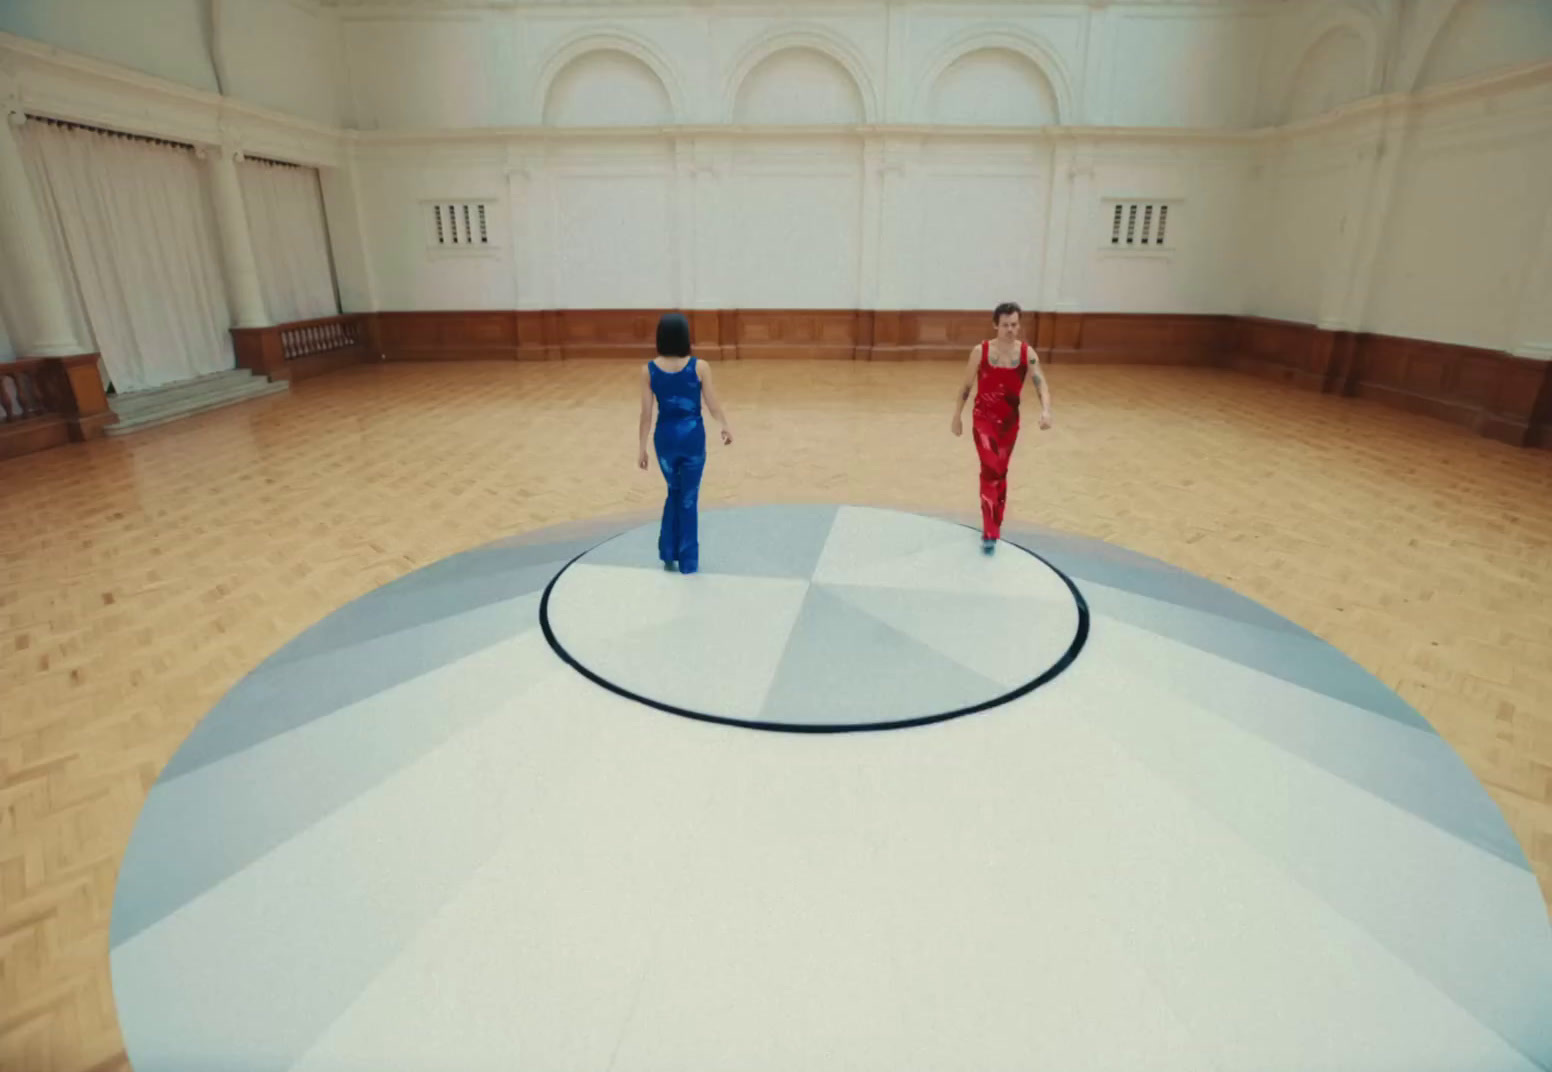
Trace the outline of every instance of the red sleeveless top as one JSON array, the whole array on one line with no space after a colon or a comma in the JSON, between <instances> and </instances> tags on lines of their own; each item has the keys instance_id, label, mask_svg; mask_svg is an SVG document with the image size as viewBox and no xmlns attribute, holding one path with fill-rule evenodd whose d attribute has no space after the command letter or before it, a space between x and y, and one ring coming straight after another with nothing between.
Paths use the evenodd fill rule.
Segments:
<instances>
[{"instance_id":1,"label":"red sleeveless top","mask_svg":"<svg viewBox=\"0 0 1552 1072\"><path fill-rule=\"evenodd\" d=\"M989 360L989 341L983 341L978 374L978 385L973 414L975 420L1007 425L1016 424L1019 417L1019 406L1028 366L1028 342L1021 342L1019 364L1013 368L1003 368L992 365Z\"/></svg>"}]
</instances>

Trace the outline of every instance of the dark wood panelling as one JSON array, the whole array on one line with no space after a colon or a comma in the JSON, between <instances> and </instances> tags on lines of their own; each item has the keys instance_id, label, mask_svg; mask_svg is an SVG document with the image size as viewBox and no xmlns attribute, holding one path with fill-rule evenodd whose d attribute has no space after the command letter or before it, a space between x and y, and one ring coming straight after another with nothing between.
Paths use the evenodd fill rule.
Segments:
<instances>
[{"instance_id":1,"label":"dark wood panelling","mask_svg":"<svg viewBox=\"0 0 1552 1072\"><path fill-rule=\"evenodd\" d=\"M735 314L733 343L738 359L812 359L851 360L857 356L859 341L859 314L850 310L741 310ZM722 341L725 354L728 341L725 337Z\"/></svg>"},{"instance_id":2,"label":"dark wood panelling","mask_svg":"<svg viewBox=\"0 0 1552 1072\"><path fill-rule=\"evenodd\" d=\"M558 314L559 341L559 356L565 359L616 359L640 357L654 352L657 324L662 312L655 310L594 310L576 311L564 310Z\"/></svg>"},{"instance_id":3,"label":"dark wood panelling","mask_svg":"<svg viewBox=\"0 0 1552 1072\"><path fill-rule=\"evenodd\" d=\"M518 314L514 311L436 311L432 312L388 312L376 314L379 340L385 359L426 361L447 360L516 360L519 356Z\"/></svg>"},{"instance_id":4,"label":"dark wood panelling","mask_svg":"<svg viewBox=\"0 0 1552 1072\"><path fill-rule=\"evenodd\" d=\"M273 381L291 379L291 371L287 365L282 346L279 326L259 328L235 328L231 330L236 365L259 376L263 376Z\"/></svg>"},{"instance_id":5,"label":"dark wood panelling","mask_svg":"<svg viewBox=\"0 0 1552 1072\"><path fill-rule=\"evenodd\" d=\"M1362 397L1470 427L1484 435L1513 444L1552 444L1552 364L1443 343L1324 330L1309 324L1233 316L1106 313L1045 313L1025 311L1025 333L1049 363L1212 365L1269 378L1308 390ZM959 361L993 330L988 311L690 310L695 351L710 360L775 359ZM376 349L395 360L523 359L648 359L652 352L659 310L546 310L520 311L381 313L369 317ZM347 360L318 362L318 372Z\"/></svg>"},{"instance_id":6,"label":"dark wood panelling","mask_svg":"<svg viewBox=\"0 0 1552 1072\"><path fill-rule=\"evenodd\" d=\"M1050 363L1184 365L1213 365L1233 346L1235 317L1150 314L1087 313L1058 315L1050 330L1052 341L1044 351Z\"/></svg>"},{"instance_id":7,"label":"dark wood panelling","mask_svg":"<svg viewBox=\"0 0 1552 1072\"><path fill-rule=\"evenodd\" d=\"M871 322L871 343L857 356L870 360L937 360L964 361L972 347L993 334L994 329L989 312L922 310L918 311L883 311L859 314ZM1024 316L1026 336L1034 339L1037 327L1037 314L1029 313Z\"/></svg>"},{"instance_id":8,"label":"dark wood panelling","mask_svg":"<svg viewBox=\"0 0 1552 1072\"><path fill-rule=\"evenodd\" d=\"M1290 382L1309 389L1369 399L1401 409L1462 425L1490 438L1516 445L1550 445L1542 427L1549 422L1544 409L1552 395L1552 363L1512 357L1506 353L1439 342L1382 335L1330 331L1305 324L1242 318L1236 346L1223 362L1227 367Z\"/></svg>"},{"instance_id":9,"label":"dark wood panelling","mask_svg":"<svg viewBox=\"0 0 1552 1072\"><path fill-rule=\"evenodd\" d=\"M287 367L293 381L305 380L339 370L343 368L376 360L363 345L344 349L312 354L290 360Z\"/></svg>"},{"instance_id":10,"label":"dark wood panelling","mask_svg":"<svg viewBox=\"0 0 1552 1072\"><path fill-rule=\"evenodd\" d=\"M12 422L0 423L0 459L12 458L71 443L70 428L65 419L54 414Z\"/></svg>"}]
</instances>

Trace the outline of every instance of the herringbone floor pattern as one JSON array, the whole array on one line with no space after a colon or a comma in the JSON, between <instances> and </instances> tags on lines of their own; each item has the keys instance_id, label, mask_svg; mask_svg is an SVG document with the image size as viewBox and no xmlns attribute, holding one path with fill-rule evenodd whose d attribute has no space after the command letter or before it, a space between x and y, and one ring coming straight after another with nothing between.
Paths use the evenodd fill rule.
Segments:
<instances>
[{"instance_id":1,"label":"herringbone floor pattern","mask_svg":"<svg viewBox=\"0 0 1552 1072\"><path fill-rule=\"evenodd\" d=\"M464 364L360 368L298 385L292 392L140 434L0 464L0 1072L77 1072L126 1068L106 970L108 924L117 866L146 791L184 736L229 687L282 643L342 604L417 567L515 531L564 520L656 508L661 478L635 469L635 369L610 362L544 365ZM1052 367L1057 427L1041 436L1030 423L1014 460L1010 515L1101 538L1166 560L1250 595L1342 648L1429 717L1494 793L1552 897L1552 453L1513 450L1427 420L1206 370ZM738 442L712 454L703 502L842 501L972 513L976 500L974 449L946 430L958 366L747 362L718 370Z\"/></svg>"}]
</instances>

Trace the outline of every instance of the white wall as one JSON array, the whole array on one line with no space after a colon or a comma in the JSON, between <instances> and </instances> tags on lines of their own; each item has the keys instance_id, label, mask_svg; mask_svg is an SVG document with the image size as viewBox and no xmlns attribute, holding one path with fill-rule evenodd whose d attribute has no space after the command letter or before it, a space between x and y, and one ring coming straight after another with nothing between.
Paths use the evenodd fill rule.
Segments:
<instances>
[{"instance_id":1,"label":"white wall","mask_svg":"<svg viewBox=\"0 0 1552 1072\"><path fill-rule=\"evenodd\" d=\"M163 0L5 0L0 3L0 30L208 93L223 91L231 98L331 125L340 125L350 119L342 106L346 83L341 20L335 11L303 0Z\"/></svg>"},{"instance_id":2,"label":"white wall","mask_svg":"<svg viewBox=\"0 0 1552 1072\"><path fill-rule=\"evenodd\" d=\"M205 0L7 0L0 4L0 30L86 56L117 64L196 89L216 92L217 82L209 48Z\"/></svg>"},{"instance_id":3,"label":"white wall","mask_svg":"<svg viewBox=\"0 0 1552 1072\"><path fill-rule=\"evenodd\" d=\"M1413 88L1426 88L1485 74L1506 67L1545 60L1552 55L1552 5L1543 0L1465 0L1449 6L1449 14L1428 47ZM1434 1L1434 7L1446 6Z\"/></svg>"},{"instance_id":4,"label":"white wall","mask_svg":"<svg viewBox=\"0 0 1552 1072\"><path fill-rule=\"evenodd\" d=\"M431 248L425 219L430 202L452 200L491 200L505 207L508 203L504 152L499 145L444 147L431 153L419 148L364 153L357 161L358 194L373 294L365 296L374 308L408 311L442 309L471 310L512 308L515 291L511 257L513 234L505 212L492 213L492 247L489 251L445 252ZM342 300L348 313L366 307L358 290L354 297L342 286Z\"/></svg>"},{"instance_id":5,"label":"white wall","mask_svg":"<svg viewBox=\"0 0 1552 1072\"><path fill-rule=\"evenodd\" d=\"M594 10L525 7L404 14L371 7L342 9L354 108L368 129L356 151L379 306L386 308L658 306L781 308L974 308L1008 296L1037 307L1048 292L1070 308L1231 311L1245 300L1233 253L1248 151L1232 147L1233 129L1253 121L1261 29L1271 6L1250 1L1198 5L975 5L797 4L787 17L765 5ZM439 259L418 245L420 202L474 188L496 191L512 244L484 258ZM1142 257L1101 249L1101 199L1114 196L1171 198L1179 241L1169 252ZM1091 123L1218 128L1225 134L1171 146L1079 135L1062 143L1091 161L1081 177L1058 165L1051 130ZM432 128L467 130L452 143Z\"/></svg>"},{"instance_id":6,"label":"white wall","mask_svg":"<svg viewBox=\"0 0 1552 1072\"><path fill-rule=\"evenodd\" d=\"M336 13L296 0L219 0L218 32L212 46L221 59L225 93L236 99L331 126L352 125L353 117L345 106L347 80L344 65L344 43L341 22Z\"/></svg>"},{"instance_id":7,"label":"white wall","mask_svg":"<svg viewBox=\"0 0 1552 1072\"><path fill-rule=\"evenodd\" d=\"M364 130L525 126L558 120L547 112L546 90L569 59L590 47L610 47L655 71L679 123L720 124L739 111L752 122L809 122L818 117L885 123L954 122L980 92L980 119L1029 121L1058 111L1064 123L1242 129L1253 124L1268 30L1282 6L1265 0L1220 0L1196 4L1138 2L1091 5L1060 3L950 3L917 7L879 2L840 3L806 0L783 9L733 3L641 6L603 3L578 12L550 5L415 9L371 3L340 8L354 110ZM969 79L954 63L969 54L983 70ZM785 44L810 46L809 52L768 55ZM741 85L749 99L736 100Z\"/></svg>"},{"instance_id":8,"label":"white wall","mask_svg":"<svg viewBox=\"0 0 1552 1072\"><path fill-rule=\"evenodd\" d=\"M1307 136L1289 138L1270 148L1246 194L1250 207L1243 217L1247 268L1247 311L1259 316L1308 323L1321 322L1323 291L1334 266L1339 240L1345 229L1357 226L1357 219L1347 219L1348 190L1357 173L1356 150L1347 140Z\"/></svg>"},{"instance_id":9,"label":"white wall","mask_svg":"<svg viewBox=\"0 0 1552 1072\"><path fill-rule=\"evenodd\" d=\"M1250 186L1254 222L1247 311L1258 315L1552 358L1552 171L1552 81L1544 64L1538 71L1490 73L1537 51L1552 52L1552 36L1530 48L1503 44L1506 25L1533 41L1546 11L1508 0L1491 13L1468 0L1459 6L1419 4L1412 12L1419 24L1396 26L1395 77L1422 87L1416 94L1381 104L1359 104L1338 115L1278 130L1264 138L1259 176ZM1436 77L1487 68L1488 77L1429 85ZM1484 51L1497 39L1501 64L1490 63Z\"/></svg>"},{"instance_id":10,"label":"white wall","mask_svg":"<svg viewBox=\"0 0 1552 1072\"><path fill-rule=\"evenodd\" d=\"M1494 345L1552 336L1534 293L1548 266L1543 69L1461 91L1461 80L1552 53L1543 0L1445 0L1285 3L1260 0L887 4L879 1L649 5L599 0L582 12L569 5L223 0L216 38L223 74L241 96L327 125L356 123L341 152L314 129L266 125L229 107L164 99L138 87L118 103L106 82L84 95L68 73L23 74L23 95L61 113L191 140L234 139L249 151L320 164L345 308L426 309L641 307L966 308L1009 297L1039 308L1174 312L1244 312ZM199 84L198 20L173 0L150 0L176 25L164 40L94 30L88 43ZM1103 243L1109 198L1171 201L1170 249L1120 255ZM427 243L427 202L480 198L490 210L491 247L450 253ZM91 0L24 1L2 8L10 27L64 40L83 24ZM286 48L299 49L299 68L273 59Z\"/></svg>"},{"instance_id":11,"label":"white wall","mask_svg":"<svg viewBox=\"0 0 1552 1072\"><path fill-rule=\"evenodd\" d=\"M1528 303L1530 315L1552 304L1552 291L1528 295L1523 287L1547 238L1543 222L1552 207L1552 87L1498 98L1494 115L1482 115L1480 102L1430 109L1419 117L1405 144L1374 273L1366 326L1380 332L1511 351L1527 342L1552 343L1552 332L1518 337L1521 303Z\"/></svg>"}]
</instances>

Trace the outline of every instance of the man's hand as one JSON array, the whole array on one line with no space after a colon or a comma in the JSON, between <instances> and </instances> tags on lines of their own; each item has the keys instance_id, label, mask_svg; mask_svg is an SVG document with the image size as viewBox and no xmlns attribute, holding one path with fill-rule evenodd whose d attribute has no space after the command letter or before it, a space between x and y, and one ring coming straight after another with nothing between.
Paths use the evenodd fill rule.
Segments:
<instances>
[{"instance_id":1,"label":"man's hand","mask_svg":"<svg viewBox=\"0 0 1552 1072\"><path fill-rule=\"evenodd\" d=\"M1052 419L1049 411L1043 411L1040 415L1038 425L1041 430L1046 430L1052 427Z\"/></svg>"},{"instance_id":2,"label":"man's hand","mask_svg":"<svg viewBox=\"0 0 1552 1072\"><path fill-rule=\"evenodd\" d=\"M957 437L962 436L963 432L963 423L961 415L956 414L953 418L951 424L951 430L953 435Z\"/></svg>"}]
</instances>

